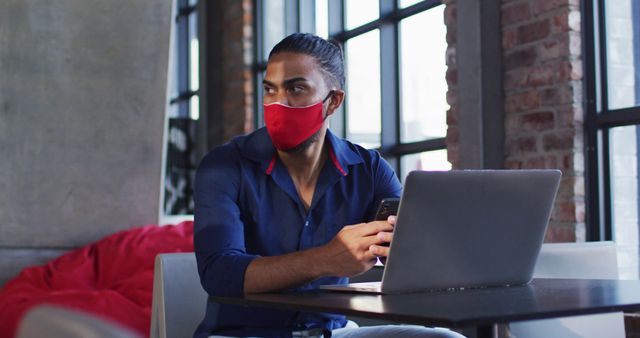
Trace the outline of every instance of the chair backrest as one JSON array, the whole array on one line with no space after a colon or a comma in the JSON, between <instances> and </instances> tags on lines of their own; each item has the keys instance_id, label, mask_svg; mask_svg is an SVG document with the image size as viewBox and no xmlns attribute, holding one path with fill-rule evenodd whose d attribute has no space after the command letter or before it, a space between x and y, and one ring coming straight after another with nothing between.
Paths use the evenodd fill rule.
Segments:
<instances>
[{"instance_id":1,"label":"chair backrest","mask_svg":"<svg viewBox=\"0 0 640 338\"><path fill-rule=\"evenodd\" d=\"M596 279L619 279L618 270L616 246L614 242L584 242L582 243L544 243L541 249L534 272L534 278L573 278Z\"/></svg>"},{"instance_id":2,"label":"chair backrest","mask_svg":"<svg viewBox=\"0 0 640 338\"><path fill-rule=\"evenodd\" d=\"M542 246L534 272L534 278L578 278L601 279L618 279L618 273L616 247L614 242L585 242L583 243L549 243ZM512 337L521 338L545 337L566 338L581 337L585 338L594 337L625 337L624 319L622 313L605 314L571 317L513 323L510 324L510 332Z\"/></svg>"},{"instance_id":3,"label":"chair backrest","mask_svg":"<svg viewBox=\"0 0 640 338\"><path fill-rule=\"evenodd\" d=\"M151 330L151 338L192 337L196 328L205 316L207 294L201 286L194 253L169 253L156 256L155 264L152 307Z\"/></svg>"},{"instance_id":4,"label":"chair backrest","mask_svg":"<svg viewBox=\"0 0 640 338\"><path fill-rule=\"evenodd\" d=\"M18 329L17 338L40 338L44 337L51 338L141 338L141 336L134 332L117 324L94 316L89 314L51 305L42 305L36 307L28 312L22 320Z\"/></svg>"}]
</instances>

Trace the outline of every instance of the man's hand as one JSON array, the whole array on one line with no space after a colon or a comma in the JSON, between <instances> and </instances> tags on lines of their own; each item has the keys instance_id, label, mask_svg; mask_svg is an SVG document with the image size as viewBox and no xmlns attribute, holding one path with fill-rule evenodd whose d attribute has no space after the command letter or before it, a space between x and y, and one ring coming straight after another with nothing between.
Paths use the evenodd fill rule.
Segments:
<instances>
[{"instance_id":1,"label":"man's hand","mask_svg":"<svg viewBox=\"0 0 640 338\"><path fill-rule=\"evenodd\" d=\"M378 233L377 236L381 243L382 244L374 244L370 246L369 250L375 255L382 258L383 263L389 253L389 247L391 242L393 238L393 232L384 231ZM393 227L395 226L396 222L396 216L388 216L387 222Z\"/></svg>"},{"instance_id":2,"label":"man's hand","mask_svg":"<svg viewBox=\"0 0 640 338\"><path fill-rule=\"evenodd\" d=\"M365 272L372 268L378 257L384 258L388 252L388 248L383 245L389 242L395 221L395 217L391 215L387 221L377 221L346 226L326 245L278 256L268 256L256 258L249 264L245 273L244 290L246 294L281 290L297 286L325 276L354 276Z\"/></svg>"},{"instance_id":3,"label":"man's hand","mask_svg":"<svg viewBox=\"0 0 640 338\"><path fill-rule=\"evenodd\" d=\"M391 232L395 223L395 217L392 223L388 221L377 221L346 226L327 244L322 247L322 263L325 267L328 275L349 277L361 274L371 269L377 260L377 256L386 256L385 252L389 249L380 245L390 241ZM372 248L377 251L371 251Z\"/></svg>"}]
</instances>

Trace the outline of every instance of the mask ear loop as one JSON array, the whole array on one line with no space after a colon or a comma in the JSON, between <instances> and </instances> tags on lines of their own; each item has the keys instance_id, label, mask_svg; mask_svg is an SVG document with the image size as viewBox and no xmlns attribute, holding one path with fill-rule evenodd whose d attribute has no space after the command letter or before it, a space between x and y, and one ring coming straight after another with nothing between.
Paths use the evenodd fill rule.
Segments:
<instances>
[{"instance_id":1,"label":"mask ear loop","mask_svg":"<svg viewBox=\"0 0 640 338\"><path fill-rule=\"evenodd\" d=\"M334 90L330 90L328 94L322 101L323 104L333 95L335 91ZM323 123L328 117L328 112L323 118Z\"/></svg>"}]
</instances>

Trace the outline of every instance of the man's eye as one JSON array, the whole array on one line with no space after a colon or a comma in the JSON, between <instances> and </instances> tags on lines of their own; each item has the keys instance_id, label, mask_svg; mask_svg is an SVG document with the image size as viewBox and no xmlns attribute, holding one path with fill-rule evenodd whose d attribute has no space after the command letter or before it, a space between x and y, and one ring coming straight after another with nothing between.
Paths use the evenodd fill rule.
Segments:
<instances>
[{"instance_id":1,"label":"man's eye","mask_svg":"<svg viewBox=\"0 0 640 338\"><path fill-rule=\"evenodd\" d=\"M291 93L298 94L304 92L304 87L298 86L294 86L289 89Z\"/></svg>"},{"instance_id":2,"label":"man's eye","mask_svg":"<svg viewBox=\"0 0 640 338\"><path fill-rule=\"evenodd\" d=\"M263 87L263 90L265 94L271 94L275 91L272 88L268 87Z\"/></svg>"}]
</instances>

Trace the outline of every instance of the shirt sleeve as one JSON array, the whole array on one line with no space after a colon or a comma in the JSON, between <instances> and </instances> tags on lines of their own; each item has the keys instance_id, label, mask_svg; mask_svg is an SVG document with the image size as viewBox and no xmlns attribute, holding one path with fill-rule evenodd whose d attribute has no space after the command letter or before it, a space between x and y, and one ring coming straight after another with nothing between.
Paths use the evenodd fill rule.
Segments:
<instances>
[{"instance_id":1,"label":"shirt sleeve","mask_svg":"<svg viewBox=\"0 0 640 338\"><path fill-rule=\"evenodd\" d=\"M374 194L373 203L370 207L368 213L370 221L375 217L375 213L380 202L386 198L400 198L402 191L402 186L396 174L388 162L382 158L377 151L373 151L372 158L372 167L374 186Z\"/></svg>"},{"instance_id":2,"label":"shirt sleeve","mask_svg":"<svg viewBox=\"0 0 640 338\"><path fill-rule=\"evenodd\" d=\"M194 219L194 249L202 286L210 296L243 296L244 277L247 266L257 256L247 254L245 248L244 225L240 217L240 209L238 203L238 198L240 186L240 165L238 154L229 146L222 146L214 150L203 159L196 172L194 191L195 212Z\"/></svg>"}]
</instances>

